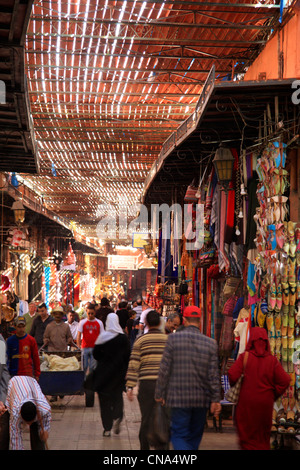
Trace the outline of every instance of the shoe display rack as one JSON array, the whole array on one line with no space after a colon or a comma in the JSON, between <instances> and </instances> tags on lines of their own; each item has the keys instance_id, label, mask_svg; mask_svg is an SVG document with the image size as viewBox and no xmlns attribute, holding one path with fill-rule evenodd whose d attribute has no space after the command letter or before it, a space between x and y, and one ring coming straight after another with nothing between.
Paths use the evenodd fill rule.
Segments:
<instances>
[{"instance_id":1,"label":"shoe display rack","mask_svg":"<svg viewBox=\"0 0 300 470\"><path fill-rule=\"evenodd\" d=\"M291 383L283 396L275 403L274 414L280 416L281 422L296 423L295 416L299 409L300 395L300 313L299 305L300 297L299 269L300 265L300 224L289 220L289 206L288 195L289 175L286 169L286 147L284 143L276 141L268 144L257 160L257 171L259 179L257 190L257 196L259 204L254 217L257 228L255 241L258 255L255 262L256 272L256 284L259 301L255 310L256 324L267 329L272 354L276 356L281 363L284 369L291 377ZM273 423L278 430L279 423L275 415ZM287 429L291 430L292 426L285 427L281 425L281 431Z\"/></svg>"}]
</instances>

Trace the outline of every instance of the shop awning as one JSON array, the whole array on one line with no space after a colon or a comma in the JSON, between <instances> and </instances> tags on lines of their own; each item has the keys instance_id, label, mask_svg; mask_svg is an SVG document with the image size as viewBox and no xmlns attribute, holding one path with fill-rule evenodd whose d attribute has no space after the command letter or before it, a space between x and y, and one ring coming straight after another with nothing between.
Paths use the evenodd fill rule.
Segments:
<instances>
[{"instance_id":1,"label":"shop awning","mask_svg":"<svg viewBox=\"0 0 300 470\"><path fill-rule=\"evenodd\" d=\"M217 80L230 79L244 73L280 25L280 5L276 2L260 2L256 0L237 2L230 1L134 0L81 0L70 2L44 0L34 3L26 40L26 69L29 81L29 93L34 126L39 149L40 175L27 175L25 183L42 195L46 206L57 214L75 221L87 236L95 236L100 211L105 203L114 211L120 197L131 205L140 202L145 180L160 153L162 144L194 110L209 70L214 63Z\"/></svg>"},{"instance_id":2,"label":"shop awning","mask_svg":"<svg viewBox=\"0 0 300 470\"><path fill-rule=\"evenodd\" d=\"M29 97L25 72L24 51L25 38L29 21L33 0L0 0L0 7L0 172L13 172L33 174L38 173L39 169L38 155L30 109Z\"/></svg>"},{"instance_id":3,"label":"shop awning","mask_svg":"<svg viewBox=\"0 0 300 470\"><path fill-rule=\"evenodd\" d=\"M283 133L286 140L292 140L299 132L299 108L292 103L292 95L295 90L291 87L294 79L263 81L215 82L214 69L212 68L196 107L195 111L164 143L159 157L152 167L144 186L143 203L147 205L164 203L171 204L176 200L180 202L183 198L187 187L193 180L198 184L202 164L202 169L211 161L216 150L222 142L226 146L240 150L250 148L257 149L268 139L275 138L279 133Z\"/></svg>"}]
</instances>

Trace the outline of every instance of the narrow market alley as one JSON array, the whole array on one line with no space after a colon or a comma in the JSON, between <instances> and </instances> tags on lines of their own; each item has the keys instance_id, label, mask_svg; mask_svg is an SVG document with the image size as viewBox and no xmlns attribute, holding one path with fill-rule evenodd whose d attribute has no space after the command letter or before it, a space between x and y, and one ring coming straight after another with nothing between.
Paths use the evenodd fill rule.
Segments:
<instances>
[{"instance_id":1,"label":"narrow market alley","mask_svg":"<svg viewBox=\"0 0 300 470\"><path fill-rule=\"evenodd\" d=\"M70 452L76 466L76 451L137 452L152 445L165 449L171 426L173 448L203 451L272 450L299 450L300 440L300 0L0 0L0 276L0 450L26 449L50 449L51 460L60 451ZM121 433L111 433L113 421L122 420L122 393L126 393ZM161 404L167 404L172 415L167 417ZM94 389L101 396L91 405ZM226 395L237 387L235 397Z\"/></svg>"}]
</instances>

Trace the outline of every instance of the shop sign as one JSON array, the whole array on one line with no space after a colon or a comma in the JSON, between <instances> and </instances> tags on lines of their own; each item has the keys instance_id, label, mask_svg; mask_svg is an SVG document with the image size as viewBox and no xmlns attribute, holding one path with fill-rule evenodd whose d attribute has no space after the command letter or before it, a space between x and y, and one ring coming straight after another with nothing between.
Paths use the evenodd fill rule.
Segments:
<instances>
[{"instance_id":1,"label":"shop sign","mask_svg":"<svg viewBox=\"0 0 300 470\"><path fill-rule=\"evenodd\" d=\"M137 270L138 268L138 258L135 256L109 255L111 256L108 256L108 270Z\"/></svg>"}]
</instances>

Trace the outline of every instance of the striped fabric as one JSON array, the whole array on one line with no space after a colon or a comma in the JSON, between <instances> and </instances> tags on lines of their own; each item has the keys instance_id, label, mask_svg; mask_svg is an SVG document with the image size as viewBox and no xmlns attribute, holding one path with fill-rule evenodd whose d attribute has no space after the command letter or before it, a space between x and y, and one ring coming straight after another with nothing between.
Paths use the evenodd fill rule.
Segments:
<instances>
[{"instance_id":1,"label":"striped fabric","mask_svg":"<svg viewBox=\"0 0 300 470\"><path fill-rule=\"evenodd\" d=\"M41 417L44 430L49 432L51 419L51 408L45 396L44 396L38 383L34 378L27 376L15 376L9 381L6 402L6 406L10 415L10 446L11 450L23 450L22 425L23 421L20 415L20 411L23 404L28 401L32 401L36 405Z\"/></svg>"},{"instance_id":2,"label":"striped fabric","mask_svg":"<svg viewBox=\"0 0 300 470\"><path fill-rule=\"evenodd\" d=\"M221 380L222 388L224 393L224 397L221 401L220 403L223 405L233 405L233 403L229 402L225 397L226 392L229 390L230 386L228 375L221 375Z\"/></svg>"},{"instance_id":3,"label":"striped fabric","mask_svg":"<svg viewBox=\"0 0 300 470\"><path fill-rule=\"evenodd\" d=\"M134 344L131 355L127 375L127 381L126 383L127 387L134 387L137 383L138 380L156 380L157 378L162 356L168 336L156 328L151 330L137 339Z\"/></svg>"}]
</instances>

